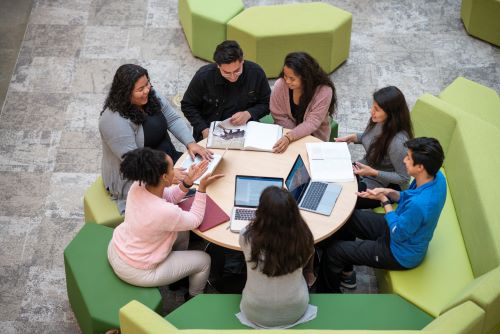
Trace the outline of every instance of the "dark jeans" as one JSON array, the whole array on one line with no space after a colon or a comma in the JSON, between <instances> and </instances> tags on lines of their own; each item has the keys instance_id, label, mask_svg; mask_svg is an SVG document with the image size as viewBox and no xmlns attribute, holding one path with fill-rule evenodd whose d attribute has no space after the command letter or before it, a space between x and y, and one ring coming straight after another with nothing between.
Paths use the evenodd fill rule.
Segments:
<instances>
[{"instance_id":1,"label":"dark jeans","mask_svg":"<svg viewBox=\"0 0 500 334\"><path fill-rule=\"evenodd\" d=\"M343 270L344 272L353 271L353 265L365 265L377 268L393 270L399 270L406 269L399 264L392 254L390 247L390 233L383 214L378 214L371 211L359 210L355 210L353 214L345 225L337 232L332 237L330 241L326 246L323 252L318 280L318 292L329 292L340 293L340 281Z\"/></svg>"},{"instance_id":2,"label":"dark jeans","mask_svg":"<svg viewBox=\"0 0 500 334\"><path fill-rule=\"evenodd\" d=\"M376 208L380 206L380 201L371 199L358 197L356 202L355 209L371 209ZM358 190L359 192L364 191L366 191L367 187L366 183L364 183L357 175L358 183ZM402 190L401 189L399 185L390 183L387 187L388 188L394 189L398 191Z\"/></svg>"}]
</instances>

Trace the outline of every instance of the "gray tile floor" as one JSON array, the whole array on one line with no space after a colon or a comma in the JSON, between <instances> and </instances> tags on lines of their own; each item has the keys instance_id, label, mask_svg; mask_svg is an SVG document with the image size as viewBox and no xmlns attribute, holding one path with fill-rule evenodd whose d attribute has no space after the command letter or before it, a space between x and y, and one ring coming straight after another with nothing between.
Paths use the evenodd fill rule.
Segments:
<instances>
[{"instance_id":1,"label":"gray tile floor","mask_svg":"<svg viewBox=\"0 0 500 334\"><path fill-rule=\"evenodd\" d=\"M83 224L82 198L84 191L99 174L101 151L97 126L97 120L114 72L121 63L130 62L141 64L148 69L156 89L170 98L183 94L193 73L206 62L192 57L177 18L177 0L36 0L33 4L26 31L0 116L0 333L75 333L80 332L67 300L62 251ZM437 94L458 76L464 76L500 91L500 49L467 35L460 20L460 0L382 0L331 0L327 2L353 13L350 59L332 74L338 92L339 106L337 118L341 135L362 130L367 122L372 92L377 88L392 84L397 86L404 92L411 108L419 96L426 92ZM376 283L370 271L361 267L359 292L376 292ZM246 7L288 2L273 0L245 0ZM353 148L353 155L356 159L363 153L359 148ZM181 300L176 294L173 302L177 303Z\"/></svg>"}]
</instances>

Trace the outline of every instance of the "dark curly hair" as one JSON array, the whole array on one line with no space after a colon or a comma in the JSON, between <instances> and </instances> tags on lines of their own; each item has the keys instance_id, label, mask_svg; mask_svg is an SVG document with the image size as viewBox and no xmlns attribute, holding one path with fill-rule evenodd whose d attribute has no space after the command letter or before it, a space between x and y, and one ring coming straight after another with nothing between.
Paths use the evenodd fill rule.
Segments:
<instances>
[{"instance_id":1,"label":"dark curly hair","mask_svg":"<svg viewBox=\"0 0 500 334\"><path fill-rule=\"evenodd\" d=\"M247 243L251 245L251 257L249 261L255 264L254 269L261 264L262 272L269 277L273 277L285 275L305 266L314 252L314 240L311 232L301 215L294 197L285 189L272 186L267 188L262 192L254 221L250 223L244 237Z\"/></svg>"},{"instance_id":2,"label":"dark curly hair","mask_svg":"<svg viewBox=\"0 0 500 334\"><path fill-rule=\"evenodd\" d=\"M126 153L122 156L122 161L120 165L120 172L123 178L134 181L139 181L139 183L143 182L148 185L155 186L159 184L160 178L162 175L168 172L169 165L166 159L166 154L163 152L145 147L141 148L135 149Z\"/></svg>"},{"instance_id":3,"label":"dark curly hair","mask_svg":"<svg viewBox=\"0 0 500 334\"><path fill-rule=\"evenodd\" d=\"M298 123L302 123L305 112L315 93L317 88L320 86L325 85L330 87L332 91L332 97L328 111L330 116L334 115L337 103L336 90L332 81L328 75L321 67L315 59L305 52L294 52L288 54L285 58L284 65L292 70L300 78L303 91L299 101L299 108ZM280 74L280 78L284 77L283 69Z\"/></svg>"},{"instance_id":4,"label":"dark curly hair","mask_svg":"<svg viewBox=\"0 0 500 334\"><path fill-rule=\"evenodd\" d=\"M405 132L410 139L414 137L410 113L403 93L396 86L389 86L378 90L373 95L373 99L386 114L387 118L383 124L381 134L375 138L367 151L366 159L371 164L378 164L383 160L387 153L390 144L395 135L400 132ZM377 124L370 119L366 131L370 130Z\"/></svg>"},{"instance_id":5,"label":"dark curly hair","mask_svg":"<svg viewBox=\"0 0 500 334\"><path fill-rule=\"evenodd\" d=\"M142 110L131 104L130 99L134 86L138 79L139 79L145 75L149 79L148 71L139 65L131 64L124 64L119 67L115 73L111 87L101 112L101 116L104 111L107 108L114 112L118 112L124 118L129 119L136 124L142 124L145 120L147 115L152 115L161 112L161 104L153 89L150 89L147 103Z\"/></svg>"}]
</instances>

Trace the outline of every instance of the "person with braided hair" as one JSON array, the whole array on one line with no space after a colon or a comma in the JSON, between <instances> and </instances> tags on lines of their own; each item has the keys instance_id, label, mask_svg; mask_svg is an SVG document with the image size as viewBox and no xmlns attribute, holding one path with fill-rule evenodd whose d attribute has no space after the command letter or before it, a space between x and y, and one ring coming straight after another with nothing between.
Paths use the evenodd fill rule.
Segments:
<instances>
[{"instance_id":1,"label":"person with braided hair","mask_svg":"<svg viewBox=\"0 0 500 334\"><path fill-rule=\"evenodd\" d=\"M187 250L189 241L189 231L198 227L203 220L206 202L206 187L224 175L207 174L201 180L190 211L184 211L176 205L185 197L195 180L207 170L208 160L204 160L198 164L193 164L180 184L172 185L174 174L172 158L161 151L144 148L139 148L126 153L120 166L120 172L124 178L133 181L129 191L125 214L124 222L115 228L108 250L108 258L111 266L118 277L130 284L145 287L161 286L171 284L189 275L189 294L186 299L203 292L210 270L210 257L203 251Z\"/></svg>"},{"instance_id":2,"label":"person with braided hair","mask_svg":"<svg viewBox=\"0 0 500 334\"><path fill-rule=\"evenodd\" d=\"M148 71L139 65L131 64L124 64L117 69L109 92L99 119L99 129L103 146L102 167L102 176L104 183L112 198L117 204L119 211L123 214L128 191L132 183L120 177L119 168L123 154L137 148L148 147L162 151L171 156L175 163L182 154L176 150L169 135L169 131L186 147L189 154L193 157L198 154L205 159L211 159L212 153L195 142L192 133L185 120L174 110L166 99L157 94L150 82ZM186 173L180 169L175 169L176 183L182 179Z\"/></svg>"}]
</instances>

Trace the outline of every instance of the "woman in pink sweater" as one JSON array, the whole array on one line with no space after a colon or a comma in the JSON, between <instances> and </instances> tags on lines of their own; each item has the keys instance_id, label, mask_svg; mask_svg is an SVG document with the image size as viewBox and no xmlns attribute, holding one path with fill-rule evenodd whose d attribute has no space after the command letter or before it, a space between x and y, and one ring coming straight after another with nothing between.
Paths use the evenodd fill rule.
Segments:
<instances>
[{"instance_id":1,"label":"woman in pink sweater","mask_svg":"<svg viewBox=\"0 0 500 334\"><path fill-rule=\"evenodd\" d=\"M207 170L208 160L192 166L181 184L171 187L174 175L172 159L163 152L146 148L139 148L124 154L120 169L123 177L134 181L128 193L124 222L115 229L108 250L108 259L117 276L130 284L147 287L167 285L189 275L189 295L193 296L203 292L210 270L210 258L205 252L188 250L189 230L195 229L201 224L205 210L206 196L205 191L207 186L223 175L204 176L201 181L190 211L184 211L176 205L186 194L194 181Z\"/></svg>"},{"instance_id":2,"label":"woman in pink sweater","mask_svg":"<svg viewBox=\"0 0 500 334\"><path fill-rule=\"evenodd\" d=\"M270 111L275 123L292 130L283 136L274 146L274 153L281 153L285 151L290 143L308 135L312 135L324 141L328 140L330 136L330 118L334 113L336 105L336 96L334 84L329 77L322 69L315 59L305 52L293 52L286 56L283 69L273 88L270 100Z\"/></svg>"}]
</instances>

